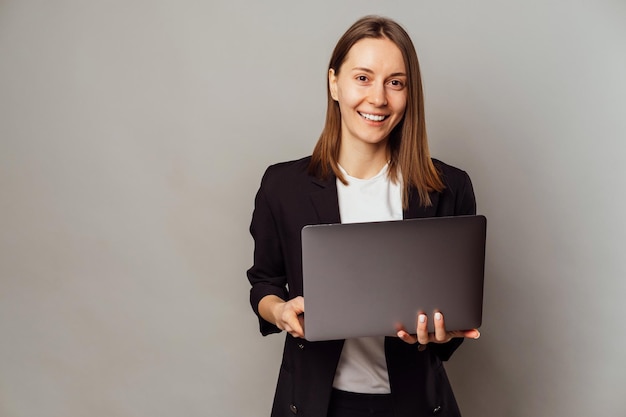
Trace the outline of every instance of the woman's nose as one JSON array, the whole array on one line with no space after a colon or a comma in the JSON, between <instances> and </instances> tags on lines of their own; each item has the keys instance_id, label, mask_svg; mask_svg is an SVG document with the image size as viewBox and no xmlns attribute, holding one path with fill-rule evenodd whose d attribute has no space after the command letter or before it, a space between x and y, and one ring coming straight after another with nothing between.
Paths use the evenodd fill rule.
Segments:
<instances>
[{"instance_id":1,"label":"woman's nose","mask_svg":"<svg viewBox=\"0 0 626 417\"><path fill-rule=\"evenodd\" d=\"M371 87L369 97L368 97L370 104L371 104L377 107L387 106L387 100L384 85L380 85L376 84Z\"/></svg>"}]
</instances>

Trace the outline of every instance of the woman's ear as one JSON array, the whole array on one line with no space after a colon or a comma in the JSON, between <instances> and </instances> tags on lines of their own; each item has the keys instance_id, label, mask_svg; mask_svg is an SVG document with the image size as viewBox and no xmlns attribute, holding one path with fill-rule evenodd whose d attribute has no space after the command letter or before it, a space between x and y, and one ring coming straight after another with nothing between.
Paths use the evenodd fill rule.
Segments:
<instances>
[{"instance_id":1,"label":"woman's ear","mask_svg":"<svg viewBox=\"0 0 626 417\"><path fill-rule=\"evenodd\" d=\"M337 77L334 69L330 67L328 74L328 81L329 86L330 94L333 100L338 101L337 90Z\"/></svg>"}]
</instances>

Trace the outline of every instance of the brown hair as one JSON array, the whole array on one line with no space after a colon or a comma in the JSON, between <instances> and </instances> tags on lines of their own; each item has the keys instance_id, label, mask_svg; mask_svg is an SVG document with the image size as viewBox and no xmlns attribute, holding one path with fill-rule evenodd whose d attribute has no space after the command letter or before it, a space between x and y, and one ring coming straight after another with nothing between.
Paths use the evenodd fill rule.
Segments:
<instances>
[{"instance_id":1,"label":"brown hair","mask_svg":"<svg viewBox=\"0 0 626 417\"><path fill-rule=\"evenodd\" d=\"M332 54L328 69L333 69L337 75L349 51L355 43L364 38L387 38L397 45L403 55L407 73L407 102L404 116L390 134L388 144L390 153L389 176L395 182L401 174L403 181L402 204L405 210L408 206L410 188L416 187L422 206L432 206L428 193L432 191L441 192L445 187L431 159L427 141L422 84L418 60L414 46L407 32L397 23L390 19L378 16L365 16L354 23L339 40ZM309 174L328 180L331 172L346 185L347 183L338 166L338 161L341 137L341 115L338 103L331 96L327 87L327 108L325 126L314 149L309 167Z\"/></svg>"}]
</instances>

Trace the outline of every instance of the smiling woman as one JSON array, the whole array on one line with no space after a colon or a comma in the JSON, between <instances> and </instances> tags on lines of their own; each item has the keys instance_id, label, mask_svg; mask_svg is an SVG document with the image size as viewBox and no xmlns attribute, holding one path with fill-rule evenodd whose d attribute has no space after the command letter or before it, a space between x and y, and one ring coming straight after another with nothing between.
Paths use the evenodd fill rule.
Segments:
<instances>
[{"instance_id":1,"label":"smiling woman","mask_svg":"<svg viewBox=\"0 0 626 417\"><path fill-rule=\"evenodd\" d=\"M272 412L272 417L282 417L300 413L312 417L405 416L439 415L460 416L453 393L441 362L448 359L465 338L479 338L478 329L451 332L446 330L442 311L434 315L433 333L428 333L428 318L422 313L416 319L415 329L400 329L395 337L369 337L317 342L307 342L303 326L304 302L302 284L300 230L307 224L369 222L410 218L475 214L475 201L471 181L465 172L430 158L426 136L422 88L416 51L406 31L393 20L369 15L357 21L338 41L328 66L328 95L326 123L311 157L268 167L258 191L250 230L255 241L254 264L248 271L251 304L259 319L261 334L287 331L281 369Z\"/></svg>"}]
</instances>

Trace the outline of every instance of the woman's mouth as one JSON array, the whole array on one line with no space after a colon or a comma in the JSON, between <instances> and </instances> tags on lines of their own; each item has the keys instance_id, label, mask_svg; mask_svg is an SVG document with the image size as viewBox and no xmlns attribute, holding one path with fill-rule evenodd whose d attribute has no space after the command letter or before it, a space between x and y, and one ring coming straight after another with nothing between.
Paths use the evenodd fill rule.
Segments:
<instances>
[{"instance_id":1,"label":"woman's mouth","mask_svg":"<svg viewBox=\"0 0 626 417\"><path fill-rule=\"evenodd\" d=\"M389 116L383 115L377 115L360 112L358 112L360 116L367 120L376 122L380 122L386 119Z\"/></svg>"}]
</instances>

